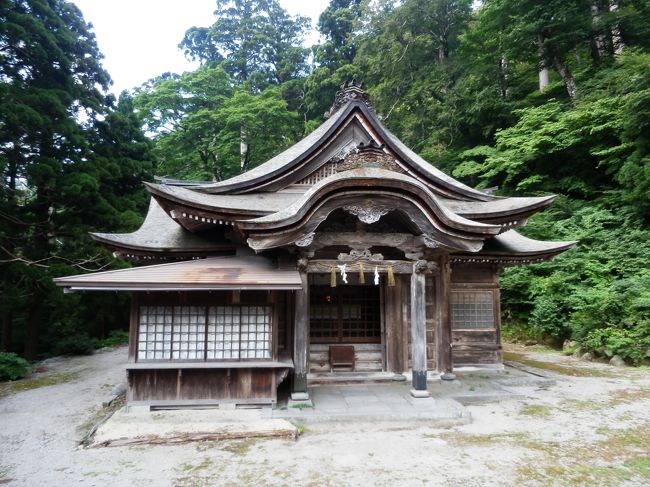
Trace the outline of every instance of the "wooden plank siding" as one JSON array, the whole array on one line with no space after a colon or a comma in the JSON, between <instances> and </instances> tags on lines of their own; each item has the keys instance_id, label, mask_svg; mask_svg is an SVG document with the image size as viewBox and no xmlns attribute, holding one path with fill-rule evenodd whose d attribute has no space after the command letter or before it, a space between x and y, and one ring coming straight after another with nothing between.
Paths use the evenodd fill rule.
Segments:
<instances>
[{"instance_id":1,"label":"wooden plank siding","mask_svg":"<svg viewBox=\"0 0 650 487\"><path fill-rule=\"evenodd\" d=\"M274 369L175 369L129 370L130 402L146 403L152 406L161 405L181 405L202 404L211 401L216 404L220 402L275 404L277 400L277 377L281 373Z\"/></svg>"},{"instance_id":2,"label":"wooden plank siding","mask_svg":"<svg viewBox=\"0 0 650 487\"><path fill-rule=\"evenodd\" d=\"M457 264L453 265L451 277L451 291L486 291L492 293L492 301L494 326L490 328L464 329L452 329L452 353L454 366L471 365L493 365L502 363L502 357L500 333L500 301L498 269L494 266L486 265L482 266L475 264Z\"/></svg>"}]
</instances>

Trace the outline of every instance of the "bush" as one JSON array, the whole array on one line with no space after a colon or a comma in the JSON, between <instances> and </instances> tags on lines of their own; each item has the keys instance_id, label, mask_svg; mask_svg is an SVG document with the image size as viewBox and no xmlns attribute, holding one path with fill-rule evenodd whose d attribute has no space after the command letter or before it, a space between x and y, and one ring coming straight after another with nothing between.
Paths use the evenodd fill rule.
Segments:
<instances>
[{"instance_id":1,"label":"bush","mask_svg":"<svg viewBox=\"0 0 650 487\"><path fill-rule=\"evenodd\" d=\"M638 366L647 356L650 351L650 328L647 326L631 329L624 329L611 327L594 330L587 336L586 343L587 348L591 350L603 350L607 356L618 355L627 362Z\"/></svg>"},{"instance_id":2,"label":"bush","mask_svg":"<svg viewBox=\"0 0 650 487\"><path fill-rule=\"evenodd\" d=\"M123 345L128 343L129 339L129 335L127 331L121 330L112 330L107 337L99 341L98 348L111 347L115 347Z\"/></svg>"},{"instance_id":3,"label":"bush","mask_svg":"<svg viewBox=\"0 0 650 487\"><path fill-rule=\"evenodd\" d=\"M13 380L23 378L31 372L31 366L29 362L21 357L14 353L0 352L0 381Z\"/></svg>"},{"instance_id":4,"label":"bush","mask_svg":"<svg viewBox=\"0 0 650 487\"><path fill-rule=\"evenodd\" d=\"M75 336L69 336L59 339L55 344L53 348L54 355L91 355L97 347L98 343L97 339L90 337L87 333L82 333Z\"/></svg>"}]
</instances>

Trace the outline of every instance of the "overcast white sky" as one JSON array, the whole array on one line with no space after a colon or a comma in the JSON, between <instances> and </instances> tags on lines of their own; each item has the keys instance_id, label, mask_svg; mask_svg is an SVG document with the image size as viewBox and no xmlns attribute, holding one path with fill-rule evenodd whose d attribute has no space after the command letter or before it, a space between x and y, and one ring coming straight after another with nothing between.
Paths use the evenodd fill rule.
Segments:
<instances>
[{"instance_id":1,"label":"overcast white sky","mask_svg":"<svg viewBox=\"0 0 650 487\"><path fill-rule=\"evenodd\" d=\"M100 51L104 54L103 65L114 81L112 90L116 95L125 89L130 89L166 71L181 72L194 69L198 64L187 61L177 46L188 28L194 26L210 26L214 21L215 0L72 0L81 10L87 22L92 22ZM300 14L311 18L314 27L320 14L329 4L329 0L280 0L280 4L292 15ZM314 44L319 39L315 31L307 40L306 45Z\"/></svg>"}]
</instances>

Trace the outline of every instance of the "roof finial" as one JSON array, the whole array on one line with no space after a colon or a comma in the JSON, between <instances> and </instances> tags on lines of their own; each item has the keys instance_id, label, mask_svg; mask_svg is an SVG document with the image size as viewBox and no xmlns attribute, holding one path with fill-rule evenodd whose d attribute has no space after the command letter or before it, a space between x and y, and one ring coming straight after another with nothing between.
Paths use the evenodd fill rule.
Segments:
<instances>
[{"instance_id":1,"label":"roof finial","mask_svg":"<svg viewBox=\"0 0 650 487\"><path fill-rule=\"evenodd\" d=\"M342 107L347 104L353 101L358 101L364 104L370 110L374 111L374 108L371 103L368 94L361 89L363 83L358 83L356 79L352 78L351 80L342 84L341 89L336 93L334 102L331 108L326 114L326 118L332 115Z\"/></svg>"}]
</instances>

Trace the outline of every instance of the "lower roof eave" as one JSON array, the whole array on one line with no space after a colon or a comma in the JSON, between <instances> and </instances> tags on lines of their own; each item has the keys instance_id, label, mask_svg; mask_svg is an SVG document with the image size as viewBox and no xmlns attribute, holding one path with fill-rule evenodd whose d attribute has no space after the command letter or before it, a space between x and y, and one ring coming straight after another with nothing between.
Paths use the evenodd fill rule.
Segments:
<instances>
[{"instance_id":1,"label":"lower roof eave","mask_svg":"<svg viewBox=\"0 0 650 487\"><path fill-rule=\"evenodd\" d=\"M258 291L273 290L301 290L303 286L291 284L287 285L283 284L266 284L256 285L234 286L229 285L221 286L189 286L185 287L177 286L154 286L150 285L116 286L106 286L85 284L76 286L74 285L62 286L65 293L88 291L123 292L185 292L208 291L241 291L254 290Z\"/></svg>"}]
</instances>

